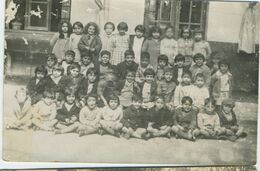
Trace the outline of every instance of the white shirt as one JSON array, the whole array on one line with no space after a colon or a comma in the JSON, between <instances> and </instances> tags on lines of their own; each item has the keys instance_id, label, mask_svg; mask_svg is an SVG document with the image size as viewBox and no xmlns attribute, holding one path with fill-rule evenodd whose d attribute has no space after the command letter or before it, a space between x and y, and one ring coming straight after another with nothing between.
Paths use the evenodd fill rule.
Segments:
<instances>
[{"instance_id":1,"label":"white shirt","mask_svg":"<svg viewBox=\"0 0 260 171\"><path fill-rule=\"evenodd\" d=\"M133 50L135 54L135 62L139 64L140 62L141 50L144 39L144 37L138 38L135 36L133 44Z\"/></svg>"},{"instance_id":2,"label":"white shirt","mask_svg":"<svg viewBox=\"0 0 260 171\"><path fill-rule=\"evenodd\" d=\"M142 92L143 100L144 101L150 101L150 96L151 84L149 84L145 82L143 88Z\"/></svg>"},{"instance_id":3,"label":"white shirt","mask_svg":"<svg viewBox=\"0 0 260 171\"><path fill-rule=\"evenodd\" d=\"M209 98L209 92L208 88L204 87L204 86L200 88L200 87L194 85L194 87L193 85L191 89L192 89L191 93L192 91L191 97L193 100L193 104L198 107L200 108L204 106L205 100L205 99Z\"/></svg>"}]
</instances>

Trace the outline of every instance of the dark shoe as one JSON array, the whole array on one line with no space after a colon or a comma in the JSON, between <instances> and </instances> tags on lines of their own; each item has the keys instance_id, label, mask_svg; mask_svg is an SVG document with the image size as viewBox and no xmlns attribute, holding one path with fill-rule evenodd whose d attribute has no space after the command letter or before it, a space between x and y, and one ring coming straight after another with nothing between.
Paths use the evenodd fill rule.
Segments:
<instances>
[{"instance_id":1,"label":"dark shoe","mask_svg":"<svg viewBox=\"0 0 260 171\"><path fill-rule=\"evenodd\" d=\"M117 131L115 131L114 136L118 138L120 138L120 133Z\"/></svg>"},{"instance_id":2,"label":"dark shoe","mask_svg":"<svg viewBox=\"0 0 260 171\"><path fill-rule=\"evenodd\" d=\"M230 141L234 142L239 138L236 136L229 136L228 139Z\"/></svg>"},{"instance_id":3,"label":"dark shoe","mask_svg":"<svg viewBox=\"0 0 260 171\"><path fill-rule=\"evenodd\" d=\"M100 129L99 128L98 134L99 132L99 135L103 136L105 134L104 130Z\"/></svg>"},{"instance_id":4,"label":"dark shoe","mask_svg":"<svg viewBox=\"0 0 260 171\"><path fill-rule=\"evenodd\" d=\"M216 138L219 140L227 140L228 138L228 137L224 135L221 135Z\"/></svg>"},{"instance_id":5,"label":"dark shoe","mask_svg":"<svg viewBox=\"0 0 260 171\"><path fill-rule=\"evenodd\" d=\"M243 138L247 137L247 133L246 132L242 132L240 136L239 137L239 138Z\"/></svg>"}]
</instances>

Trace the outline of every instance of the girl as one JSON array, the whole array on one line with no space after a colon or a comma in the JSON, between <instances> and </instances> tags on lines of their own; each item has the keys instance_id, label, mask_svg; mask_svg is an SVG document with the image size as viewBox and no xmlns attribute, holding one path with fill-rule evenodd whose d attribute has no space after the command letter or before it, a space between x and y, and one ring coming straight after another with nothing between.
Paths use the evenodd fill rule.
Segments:
<instances>
[{"instance_id":1,"label":"girl","mask_svg":"<svg viewBox=\"0 0 260 171\"><path fill-rule=\"evenodd\" d=\"M103 129L110 134L115 136L118 137L120 136L119 132L122 128L124 126L120 122L123 116L123 110L121 105L120 105L118 96L117 96L113 94L108 97L108 98L106 106L102 109L102 114L100 124Z\"/></svg>"},{"instance_id":2,"label":"girl","mask_svg":"<svg viewBox=\"0 0 260 171\"><path fill-rule=\"evenodd\" d=\"M47 71L47 76L52 74L53 68L56 64L57 62L57 56L56 58L55 54L50 54L47 56L46 67L45 67Z\"/></svg>"},{"instance_id":3,"label":"girl","mask_svg":"<svg viewBox=\"0 0 260 171\"><path fill-rule=\"evenodd\" d=\"M50 46L53 47L52 52L53 53L55 54L59 62L63 59L66 51L69 50L69 40L70 36L72 33L72 26L70 22L66 21L62 21L59 25L59 33L55 34L51 40L50 42Z\"/></svg>"},{"instance_id":4,"label":"girl","mask_svg":"<svg viewBox=\"0 0 260 171\"><path fill-rule=\"evenodd\" d=\"M74 31L71 35L69 41L69 49L75 52L75 62L80 62L80 52L78 48L78 44L82 36L83 28L83 24L80 22L75 22L73 25L73 31Z\"/></svg>"},{"instance_id":5,"label":"girl","mask_svg":"<svg viewBox=\"0 0 260 171\"><path fill-rule=\"evenodd\" d=\"M192 50L193 46L193 40L191 38L191 31L186 25L181 31L180 38L178 40L178 53L184 56L192 56L193 54Z\"/></svg>"},{"instance_id":6,"label":"girl","mask_svg":"<svg viewBox=\"0 0 260 171\"><path fill-rule=\"evenodd\" d=\"M94 65L98 60L98 56L100 51L101 51L102 45L101 38L100 40L99 33L99 29L96 23L92 22L90 22L85 26L83 34L78 44L78 47L81 53L84 51L87 51L91 53L93 60Z\"/></svg>"},{"instance_id":7,"label":"girl","mask_svg":"<svg viewBox=\"0 0 260 171\"><path fill-rule=\"evenodd\" d=\"M115 27L114 23L110 22L107 22L104 26L105 35L104 33L102 37L101 36L102 44L102 49L111 52L111 40L112 40L114 35L113 33L115 29Z\"/></svg>"},{"instance_id":8,"label":"girl","mask_svg":"<svg viewBox=\"0 0 260 171\"><path fill-rule=\"evenodd\" d=\"M174 66L174 59L175 57L178 53L178 46L177 41L173 38L174 34L174 28L172 26L168 25L165 29L165 33L164 37L161 41L160 48L160 54L163 54L167 56L169 60L169 64L173 66Z\"/></svg>"},{"instance_id":9,"label":"girl","mask_svg":"<svg viewBox=\"0 0 260 171\"><path fill-rule=\"evenodd\" d=\"M115 35L111 41L111 51L112 55L111 60L111 64L116 65L124 61L124 54L127 49L129 49L129 36L126 32L128 31L128 27L127 23L123 22L120 22L117 27L118 33L116 34Z\"/></svg>"},{"instance_id":10,"label":"girl","mask_svg":"<svg viewBox=\"0 0 260 171\"><path fill-rule=\"evenodd\" d=\"M142 52L148 52L150 55L150 62L153 67L156 68L157 64L157 58L160 54L160 43L161 31L160 27L156 26L155 26L151 28L150 33L150 38L145 40L142 47Z\"/></svg>"}]
</instances>

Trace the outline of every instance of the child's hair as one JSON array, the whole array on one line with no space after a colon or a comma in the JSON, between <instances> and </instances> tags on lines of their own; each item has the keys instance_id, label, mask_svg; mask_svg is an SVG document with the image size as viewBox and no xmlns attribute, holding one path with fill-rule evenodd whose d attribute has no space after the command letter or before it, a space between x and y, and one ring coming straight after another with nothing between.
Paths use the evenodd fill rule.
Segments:
<instances>
[{"instance_id":1,"label":"child's hair","mask_svg":"<svg viewBox=\"0 0 260 171\"><path fill-rule=\"evenodd\" d=\"M120 101L118 96L114 94L110 94L112 95L109 95L107 99L107 103L111 102L109 101L112 100L117 100L118 101L118 105L120 105Z\"/></svg>"},{"instance_id":2,"label":"child's hair","mask_svg":"<svg viewBox=\"0 0 260 171\"><path fill-rule=\"evenodd\" d=\"M204 101L204 106L205 106L211 103L212 106L216 106L216 101L214 99L210 98L206 98Z\"/></svg>"},{"instance_id":3,"label":"child's hair","mask_svg":"<svg viewBox=\"0 0 260 171\"><path fill-rule=\"evenodd\" d=\"M168 29L170 29L174 30L174 27L172 25L168 24L165 29L164 32L166 33Z\"/></svg>"},{"instance_id":4,"label":"child's hair","mask_svg":"<svg viewBox=\"0 0 260 171\"><path fill-rule=\"evenodd\" d=\"M135 54L133 50L128 49L128 51L127 49L124 53L124 57L125 57L129 55L130 55L134 57L135 57Z\"/></svg>"},{"instance_id":5,"label":"child's hair","mask_svg":"<svg viewBox=\"0 0 260 171\"><path fill-rule=\"evenodd\" d=\"M45 74L44 75L45 78L47 74L47 69L42 65L38 66L35 68L35 77L38 72Z\"/></svg>"},{"instance_id":6,"label":"child's hair","mask_svg":"<svg viewBox=\"0 0 260 171\"><path fill-rule=\"evenodd\" d=\"M107 50L102 50L100 54L101 58L103 55L109 55L107 56L111 57L111 52Z\"/></svg>"},{"instance_id":7,"label":"child's hair","mask_svg":"<svg viewBox=\"0 0 260 171\"><path fill-rule=\"evenodd\" d=\"M135 71L127 69L126 72L126 76L131 73L132 74L135 76Z\"/></svg>"},{"instance_id":8,"label":"child's hair","mask_svg":"<svg viewBox=\"0 0 260 171\"><path fill-rule=\"evenodd\" d=\"M173 69L170 67L165 67L164 70L164 74L167 73L171 73L173 76Z\"/></svg>"},{"instance_id":9,"label":"child's hair","mask_svg":"<svg viewBox=\"0 0 260 171\"><path fill-rule=\"evenodd\" d=\"M76 96L76 92L74 88L66 88L64 92L65 97L66 97L70 95L72 95ZM66 101L66 98L65 99Z\"/></svg>"},{"instance_id":10,"label":"child's hair","mask_svg":"<svg viewBox=\"0 0 260 171\"><path fill-rule=\"evenodd\" d=\"M88 34L88 30L90 26L93 26L95 29L95 33L93 34L98 35L99 35L100 31L99 33L99 28L97 24L94 22L89 22L84 28L84 33L87 34Z\"/></svg>"},{"instance_id":11,"label":"child's hair","mask_svg":"<svg viewBox=\"0 0 260 171\"><path fill-rule=\"evenodd\" d=\"M199 53L198 53L194 55L193 59L194 63L197 59L201 58L204 62L205 60L205 56L203 54Z\"/></svg>"},{"instance_id":12,"label":"child's hair","mask_svg":"<svg viewBox=\"0 0 260 171\"><path fill-rule=\"evenodd\" d=\"M68 32L67 33L69 38L70 36L71 35L73 31L71 23L68 21L61 21L58 27L59 33L59 38L63 39L64 38L64 34L62 30L62 26L65 22L68 26Z\"/></svg>"},{"instance_id":13,"label":"child's hair","mask_svg":"<svg viewBox=\"0 0 260 171\"><path fill-rule=\"evenodd\" d=\"M203 34L203 30L199 28L195 28L194 31L194 35L197 33L199 33Z\"/></svg>"},{"instance_id":14,"label":"child's hair","mask_svg":"<svg viewBox=\"0 0 260 171\"><path fill-rule=\"evenodd\" d=\"M137 94L134 94L132 97L132 102L135 101L142 101L142 96Z\"/></svg>"},{"instance_id":15,"label":"child's hair","mask_svg":"<svg viewBox=\"0 0 260 171\"><path fill-rule=\"evenodd\" d=\"M179 62L177 61L181 61L185 62L185 57L181 54L177 54L174 60L175 63Z\"/></svg>"},{"instance_id":16,"label":"child's hair","mask_svg":"<svg viewBox=\"0 0 260 171\"><path fill-rule=\"evenodd\" d=\"M140 59L149 59L150 61L150 54L147 52L142 52L141 55Z\"/></svg>"},{"instance_id":17,"label":"child's hair","mask_svg":"<svg viewBox=\"0 0 260 171\"><path fill-rule=\"evenodd\" d=\"M56 64L55 66L54 64L53 71L56 70L61 71L61 75L63 75L64 71L64 69L61 64Z\"/></svg>"},{"instance_id":18,"label":"child's hair","mask_svg":"<svg viewBox=\"0 0 260 171\"><path fill-rule=\"evenodd\" d=\"M189 96L184 96L181 100L182 105L183 104L187 101L191 103L189 104L193 104L193 101L191 97Z\"/></svg>"},{"instance_id":19,"label":"child's hair","mask_svg":"<svg viewBox=\"0 0 260 171\"><path fill-rule=\"evenodd\" d=\"M54 61L56 65L57 61L57 58L55 54L52 53L47 55L47 61L49 59Z\"/></svg>"},{"instance_id":20,"label":"child's hair","mask_svg":"<svg viewBox=\"0 0 260 171\"><path fill-rule=\"evenodd\" d=\"M187 70L188 71L183 72L182 76L183 78L186 74L187 75L191 78L192 78L192 74L191 71Z\"/></svg>"},{"instance_id":21,"label":"child's hair","mask_svg":"<svg viewBox=\"0 0 260 171\"><path fill-rule=\"evenodd\" d=\"M95 93L91 93L89 94L85 97L85 101L87 102L88 99L91 98L91 97L96 99L97 101L98 98L96 94ZM87 104L88 103L86 103L86 104Z\"/></svg>"},{"instance_id":22,"label":"child's hair","mask_svg":"<svg viewBox=\"0 0 260 171\"><path fill-rule=\"evenodd\" d=\"M86 76L90 74L94 74L96 77L98 75L98 71L94 68L92 67L88 69L86 73Z\"/></svg>"},{"instance_id":23,"label":"child's hair","mask_svg":"<svg viewBox=\"0 0 260 171\"><path fill-rule=\"evenodd\" d=\"M83 25L81 22L78 21L73 24L73 29L76 25L77 26L83 29L84 26Z\"/></svg>"},{"instance_id":24,"label":"child's hair","mask_svg":"<svg viewBox=\"0 0 260 171\"><path fill-rule=\"evenodd\" d=\"M199 73L195 75L195 79L193 80L197 80L197 78L203 78L204 81L205 79L205 78L203 74L204 73Z\"/></svg>"},{"instance_id":25,"label":"child's hair","mask_svg":"<svg viewBox=\"0 0 260 171\"><path fill-rule=\"evenodd\" d=\"M162 32L162 31L160 27L156 26L155 26L151 28L150 31L150 37L152 37L152 33L159 33L161 36Z\"/></svg>"},{"instance_id":26,"label":"child's hair","mask_svg":"<svg viewBox=\"0 0 260 171\"><path fill-rule=\"evenodd\" d=\"M55 99L55 94L53 90L45 90L43 93L43 98L48 98Z\"/></svg>"},{"instance_id":27,"label":"child's hair","mask_svg":"<svg viewBox=\"0 0 260 171\"><path fill-rule=\"evenodd\" d=\"M163 96L159 95L157 95L156 97L155 95L154 101L156 101L160 99L164 102L165 102L165 98Z\"/></svg>"},{"instance_id":28,"label":"child's hair","mask_svg":"<svg viewBox=\"0 0 260 171\"><path fill-rule=\"evenodd\" d=\"M223 63L223 65L227 65L229 70L230 68L230 64L227 60L223 59L221 60L220 60L218 65L220 69L221 64L222 65Z\"/></svg>"},{"instance_id":29,"label":"child's hair","mask_svg":"<svg viewBox=\"0 0 260 171\"><path fill-rule=\"evenodd\" d=\"M81 68L79 64L77 63L72 63L69 67L70 71L71 70L76 68L80 71Z\"/></svg>"},{"instance_id":30,"label":"child's hair","mask_svg":"<svg viewBox=\"0 0 260 171\"><path fill-rule=\"evenodd\" d=\"M167 66L168 64L168 57L166 55L162 54L158 56L157 62L159 63L159 61L165 61Z\"/></svg>"},{"instance_id":31,"label":"child's hair","mask_svg":"<svg viewBox=\"0 0 260 171\"><path fill-rule=\"evenodd\" d=\"M128 27L127 23L123 22L120 22L117 26L117 30L125 30L127 32L128 31Z\"/></svg>"},{"instance_id":32,"label":"child's hair","mask_svg":"<svg viewBox=\"0 0 260 171\"><path fill-rule=\"evenodd\" d=\"M226 98L228 99L224 99L222 102L222 106L224 105L231 106L229 107L233 108L235 107L235 103L234 100L230 99L232 98Z\"/></svg>"},{"instance_id":33,"label":"child's hair","mask_svg":"<svg viewBox=\"0 0 260 171\"><path fill-rule=\"evenodd\" d=\"M188 38L192 37L191 36L191 31L188 26L184 26L181 30L181 31L180 35L181 33L180 37L182 37L185 30L188 30L189 32L189 37Z\"/></svg>"},{"instance_id":34,"label":"child's hair","mask_svg":"<svg viewBox=\"0 0 260 171\"><path fill-rule=\"evenodd\" d=\"M23 92L21 93L25 93L27 97L28 93L27 89L22 87L22 88L17 89L15 93L15 97L17 97L17 94Z\"/></svg>"},{"instance_id":35,"label":"child's hair","mask_svg":"<svg viewBox=\"0 0 260 171\"><path fill-rule=\"evenodd\" d=\"M154 78L155 74L155 73L153 69L151 68L147 68L144 72L144 76L151 75L153 75Z\"/></svg>"},{"instance_id":36,"label":"child's hair","mask_svg":"<svg viewBox=\"0 0 260 171\"><path fill-rule=\"evenodd\" d=\"M115 26L114 23L110 22L106 22L104 26L104 30L105 30L107 25L112 25L113 29L113 32L115 30Z\"/></svg>"},{"instance_id":37,"label":"child's hair","mask_svg":"<svg viewBox=\"0 0 260 171\"><path fill-rule=\"evenodd\" d=\"M142 25L137 25L135 28L135 33L137 30L143 33L144 35L145 31L145 27Z\"/></svg>"},{"instance_id":38,"label":"child's hair","mask_svg":"<svg viewBox=\"0 0 260 171\"><path fill-rule=\"evenodd\" d=\"M72 50L68 50L65 52L65 56L70 55L74 58L75 58L75 52Z\"/></svg>"},{"instance_id":39,"label":"child's hair","mask_svg":"<svg viewBox=\"0 0 260 171\"><path fill-rule=\"evenodd\" d=\"M90 57L92 61L93 57L91 54L92 53L86 50L85 50L81 52L80 53L81 59L86 56Z\"/></svg>"}]
</instances>

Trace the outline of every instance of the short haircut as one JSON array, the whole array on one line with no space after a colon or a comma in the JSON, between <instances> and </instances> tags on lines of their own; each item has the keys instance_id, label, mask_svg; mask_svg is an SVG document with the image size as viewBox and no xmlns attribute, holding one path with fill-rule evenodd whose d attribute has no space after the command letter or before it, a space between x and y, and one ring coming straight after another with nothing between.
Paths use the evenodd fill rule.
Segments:
<instances>
[{"instance_id":1,"label":"short haircut","mask_svg":"<svg viewBox=\"0 0 260 171\"><path fill-rule=\"evenodd\" d=\"M218 64L219 68L220 68L221 65L227 65L229 70L230 68L230 63L225 59L221 59L223 60L220 60Z\"/></svg>"},{"instance_id":2,"label":"short haircut","mask_svg":"<svg viewBox=\"0 0 260 171\"><path fill-rule=\"evenodd\" d=\"M135 94L132 96L132 101L142 101L143 100L141 95Z\"/></svg>"},{"instance_id":3,"label":"short haircut","mask_svg":"<svg viewBox=\"0 0 260 171\"><path fill-rule=\"evenodd\" d=\"M94 74L96 77L98 74L97 68L96 70L94 67L92 67L88 69L86 73L86 76L90 74Z\"/></svg>"},{"instance_id":4,"label":"short haircut","mask_svg":"<svg viewBox=\"0 0 260 171\"><path fill-rule=\"evenodd\" d=\"M126 76L130 73L132 73L135 77L135 74L136 72L132 70L127 69L126 72Z\"/></svg>"},{"instance_id":5,"label":"short haircut","mask_svg":"<svg viewBox=\"0 0 260 171\"><path fill-rule=\"evenodd\" d=\"M141 52L140 60L141 59L150 59L150 54L147 52Z\"/></svg>"},{"instance_id":6,"label":"short haircut","mask_svg":"<svg viewBox=\"0 0 260 171\"><path fill-rule=\"evenodd\" d=\"M203 34L203 30L199 28L195 28L197 29L194 29L194 34L198 34L197 33Z\"/></svg>"},{"instance_id":7,"label":"short haircut","mask_svg":"<svg viewBox=\"0 0 260 171\"><path fill-rule=\"evenodd\" d=\"M135 54L133 50L129 50L129 49L124 52L124 57L128 56L129 55L133 56L134 58L135 56Z\"/></svg>"},{"instance_id":8,"label":"short haircut","mask_svg":"<svg viewBox=\"0 0 260 171\"><path fill-rule=\"evenodd\" d=\"M170 29L174 30L174 27L172 25L168 24L165 29L164 32L165 30L165 34L167 30Z\"/></svg>"},{"instance_id":9,"label":"short haircut","mask_svg":"<svg viewBox=\"0 0 260 171\"><path fill-rule=\"evenodd\" d=\"M191 78L192 78L192 74L191 71L187 70L188 71L183 72L182 76L183 78L186 74L187 75Z\"/></svg>"},{"instance_id":10,"label":"short haircut","mask_svg":"<svg viewBox=\"0 0 260 171\"><path fill-rule=\"evenodd\" d=\"M80 52L81 56L81 60L84 56L85 58L86 56L91 58L92 61L93 57L92 55L89 51L83 50L85 51Z\"/></svg>"},{"instance_id":11,"label":"short haircut","mask_svg":"<svg viewBox=\"0 0 260 171\"><path fill-rule=\"evenodd\" d=\"M114 94L110 94L107 99L107 103L109 103L110 100L117 100L118 102L118 106L120 103L120 101L118 96Z\"/></svg>"},{"instance_id":12,"label":"short haircut","mask_svg":"<svg viewBox=\"0 0 260 171\"><path fill-rule=\"evenodd\" d=\"M111 57L111 52L110 52L107 50L102 50L100 54L101 58L103 55L109 55L107 56Z\"/></svg>"},{"instance_id":13,"label":"short haircut","mask_svg":"<svg viewBox=\"0 0 260 171\"><path fill-rule=\"evenodd\" d=\"M159 63L159 61L165 61L167 65L168 63L168 57L166 55L162 54L158 56L157 62Z\"/></svg>"},{"instance_id":14,"label":"short haircut","mask_svg":"<svg viewBox=\"0 0 260 171\"><path fill-rule=\"evenodd\" d=\"M28 95L28 90L27 92L26 88L20 87L22 88L17 89L15 93L15 97L18 95L16 94L23 92L21 93L25 93L25 95Z\"/></svg>"},{"instance_id":15,"label":"short haircut","mask_svg":"<svg viewBox=\"0 0 260 171\"><path fill-rule=\"evenodd\" d=\"M115 30L115 26L114 23L110 22L106 22L104 26L104 30L105 30L107 25L112 25L113 29L113 32Z\"/></svg>"},{"instance_id":16,"label":"short haircut","mask_svg":"<svg viewBox=\"0 0 260 171\"><path fill-rule=\"evenodd\" d=\"M179 62L177 61L181 61L185 62L185 57L181 54L177 54L174 60L175 63Z\"/></svg>"},{"instance_id":17,"label":"short haircut","mask_svg":"<svg viewBox=\"0 0 260 171\"><path fill-rule=\"evenodd\" d=\"M42 65L38 66L35 68L35 76L36 78L36 74L39 72L44 74L44 78L47 74L47 69Z\"/></svg>"},{"instance_id":18,"label":"short haircut","mask_svg":"<svg viewBox=\"0 0 260 171\"><path fill-rule=\"evenodd\" d=\"M65 57L67 55L71 55L74 59L75 55L75 52L71 50L67 50L65 53Z\"/></svg>"},{"instance_id":19,"label":"short haircut","mask_svg":"<svg viewBox=\"0 0 260 171\"><path fill-rule=\"evenodd\" d=\"M187 101L191 103L189 104L193 104L193 101L191 97L189 96L184 96L181 100L182 105L183 104Z\"/></svg>"},{"instance_id":20,"label":"short haircut","mask_svg":"<svg viewBox=\"0 0 260 171\"><path fill-rule=\"evenodd\" d=\"M55 66L54 64L53 71L56 70L61 71L61 75L65 74L64 73L64 69L61 64L56 64Z\"/></svg>"},{"instance_id":21,"label":"short haircut","mask_svg":"<svg viewBox=\"0 0 260 171\"><path fill-rule=\"evenodd\" d=\"M73 29L76 25L77 26L83 29L84 26L83 25L81 22L78 21L73 24Z\"/></svg>"},{"instance_id":22,"label":"short haircut","mask_svg":"<svg viewBox=\"0 0 260 171\"><path fill-rule=\"evenodd\" d=\"M205 60L205 56L203 54L199 53L198 53L194 55L193 59L194 63L197 59L201 58L204 62Z\"/></svg>"},{"instance_id":23,"label":"short haircut","mask_svg":"<svg viewBox=\"0 0 260 171\"><path fill-rule=\"evenodd\" d=\"M195 75L195 79L193 80L197 80L197 78L203 78L205 82L205 78L203 74L204 73L199 73Z\"/></svg>"},{"instance_id":24,"label":"short haircut","mask_svg":"<svg viewBox=\"0 0 260 171\"><path fill-rule=\"evenodd\" d=\"M155 95L154 101L157 101L159 99L163 100L164 103L165 101L165 100L164 96L158 95L156 97Z\"/></svg>"},{"instance_id":25,"label":"short haircut","mask_svg":"<svg viewBox=\"0 0 260 171\"><path fill-rule=\"evenodd\" d=\"M71 70L76 68L79 69L79 72L81 68L79 64L77 63L72 63L69 67L70 71Z\"/></svg>"},{"instance_id":26,"label":"short haircut","mask_svg":"<svg viewBox=\"0 0 260 171\"><path fill-rule=\"evenodd\" d=\"M65 97L70 95L72 95L76 96L76 90L73 88L69 87L65 89L64 93ZM67 98L65 98L65 99L66 99Z\"/></svg>"},{"instance_id":27,"label":"short haircut","mask_svg":"<svg viewBox=\"0 0 260 171\"><path fill-rule=\"evenodd\" d=\"M43 98L49 98L54 99L55 98L55 94L53 90L52 89L50 90L45 90L43 93Z\"/></svg>"},{"instance_id":28,"label":"short haircut","mask_svg":"<svg viewBox=\"0 0 260 171\"><path fill-rule=\"evenodd\" d=\"M117 26L117 30L123 30L128 31L128 27L127 23L123 22L120 22Z\"/></svg>"},{"instance_id":29,"label":"short haircut","mask_svg":"<svg viewBox=\"0 0 260 171\"><path fill-rule=\"evenodd\" d=\"M90 97L91 99L91 97L96 99L97 101L98 98L96 94L94 93L89 93L85 98L86 102Z\"/></svg>"},{"instance_id":30,"label":"short haircut","mask_svg":"<svg viewBox=\"0 0 260 171\"><path fill-rule=\"evenodd\" d=\"M151 75L153 75L154 78L155 74L155 71L151 68L147 68L144 72L144 76Z\"/></svg>"},{"instance_id":31,"label":"short haircut","mask_svg":"<svg viewBox=\"0 0 260 171\"><path fill-rule=\"evenodd\" d=\"M216 104L216 101L214 99L210 98L206 98L204 101L204 104L205 106L211 103L213 107L214 106L215 108Z\"/></svg>"},{"instance_id":32,"label":"short haircut","mask_svg":"<svg viewBox=\"0 0 260 171\"><path fill-rule=\"evenodd\" d=\"M155 26L151 28L150 31L150 37L152 37L152 34L155 33L159 33L161 36L162 32L162 31L160 27L156 26Z\"/></svg>"},{"instance_id":33,"label":"short haircut","mask_svg":"<svg viewBox=\"0 0 260 171\"><path fill-rule=\"evenodd\" d=\"M173 74L173 69L170 67L165 67L164 69L164 73L169 73Z\"/></svg>"},{"instance_id":34,"label":"short haircut","mask_svg":"<svg viewBox=\"0 0 260 171\"><path fill-rule=\"evenodd\" d=\"M57 58L55 54L52 53L47 55L47 61L49 59L54 61L56 65L57 61Z\"/></svg>"},{"instance_id":35,"label":"short haircut","mask_svg":"<svg viewBox=\"0 0 260 171\"><path fill-rule=\"evenodd\" d=\"M137 25L135 28L135 33L137 30L143 33L145 33L145 27L142 25Z\"/></svg>"}]
</instances>

